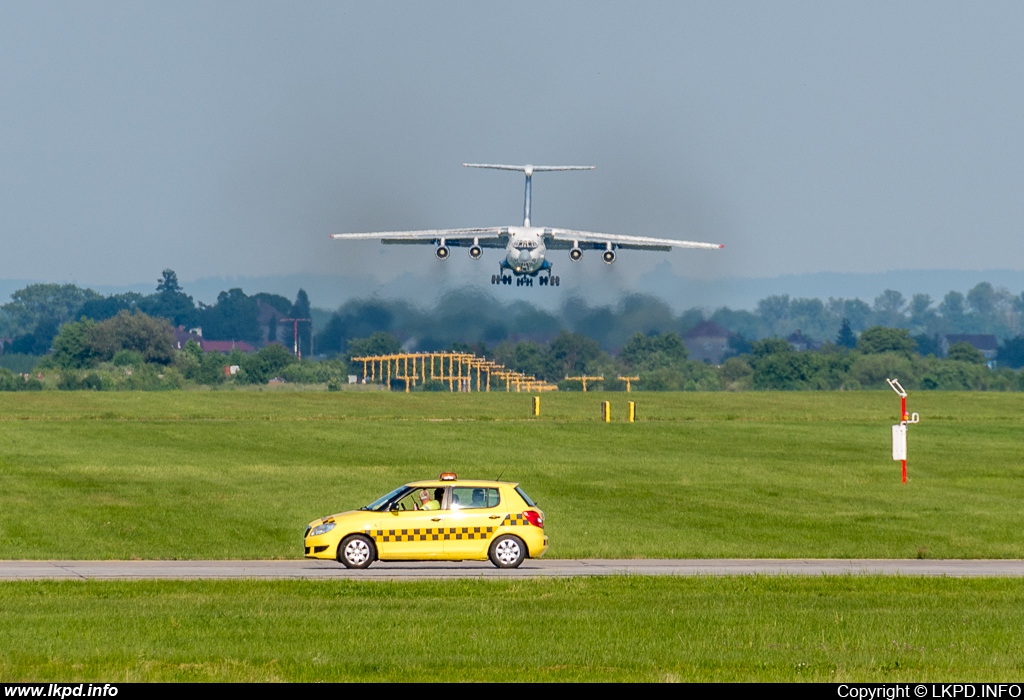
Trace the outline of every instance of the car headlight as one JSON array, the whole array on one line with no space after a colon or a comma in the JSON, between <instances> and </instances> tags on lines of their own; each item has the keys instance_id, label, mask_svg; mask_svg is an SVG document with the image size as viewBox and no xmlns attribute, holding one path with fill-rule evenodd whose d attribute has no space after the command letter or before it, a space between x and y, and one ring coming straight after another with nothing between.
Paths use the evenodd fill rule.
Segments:
<instances>
[{"instance_id":1,"label":"car headlight","mask_svg":"<svg viewBox=\"0 0 1024 700\"><path fill-rule=\"evenodd\" d=\"M327 522L317 526L310 531L310 536L317 536L325 534L330 531L334 529L336 523L332 522Z\"/></svg>"}]
</instances>

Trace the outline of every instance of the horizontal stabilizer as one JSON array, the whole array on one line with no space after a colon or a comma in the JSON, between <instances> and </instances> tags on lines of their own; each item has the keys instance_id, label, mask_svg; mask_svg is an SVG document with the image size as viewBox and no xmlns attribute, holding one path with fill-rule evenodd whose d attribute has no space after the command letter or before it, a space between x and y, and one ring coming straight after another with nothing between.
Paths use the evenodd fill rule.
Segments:
<instances>
[{"instance_id":1,"label":"horizontal stabilizer","mask_svg":"<svg viewBox=\"0 0 1024 700\"><path fill-rule=\"evenodd\" d=\"M597 166L557 166L535 165L516 165L463 163L464 167L517 171L529 173L556 171L593 170Z\"/></svg>"}]
</instances>

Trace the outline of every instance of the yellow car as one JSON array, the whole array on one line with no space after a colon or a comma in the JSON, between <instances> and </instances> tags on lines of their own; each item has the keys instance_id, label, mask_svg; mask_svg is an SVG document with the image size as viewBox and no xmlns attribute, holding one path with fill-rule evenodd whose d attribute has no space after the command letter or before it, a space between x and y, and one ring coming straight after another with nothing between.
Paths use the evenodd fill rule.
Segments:
<instances>
[{"instance_id":1,"label":"yellow car","mask_svg":"<svg viewBox=\"0 0 1024 700\"><path fill-rule=\"evenodd\" d=\"M544 515L533 500L515 483L473 480L459 481L454 473L444 473L436 480L415 482L401 486L360 509L323 517L310 523L304 535L305 557L320 559L336 559L348 568L366 568L375 560L489 560L498 568L517 568L526 557L541 557L549 546L544 530Z\"/></svg>"}]
</instances>

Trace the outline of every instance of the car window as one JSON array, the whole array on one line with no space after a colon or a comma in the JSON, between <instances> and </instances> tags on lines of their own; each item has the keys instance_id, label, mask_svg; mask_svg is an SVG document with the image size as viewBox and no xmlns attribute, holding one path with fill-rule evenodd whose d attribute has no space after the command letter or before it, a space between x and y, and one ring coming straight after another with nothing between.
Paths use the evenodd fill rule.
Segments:
<instances>
[{"instance_id":1,"label":"car window","mask_svg":"<svg viewBox=\"0 0 1024 700\"><path fill-rule=\"evenodd\" d=\"M409 511L418 510L419 498L418 500L419 489L414 489L402 496L394 505L390 507L390 510Z\"/></svg>"},{"instance_id":2,"label":"car window","mask_svg":"<svg viewBox=\"0 0 1024 700\"><path fill-rule=\"evenodd\" d=\"M399 496L410 487L403 485L384 495L363 508L361 510L367 510L374 511L382 509L387 504L391 502Z\"/></svg>"},{"instance_id":3,"label":"car window","mask_svg":"<svg viewBox=\"0 0 1024 700\"><path fill-rule=\"evenodd\" d=\"M463 487L452 487L450 509L457 510L492 508L498 506L500 502L499 490L495 488Z\"/></svg>"},{"instance_id":4,"label":"car window","mask_svg":"<svg viewBox=\"0 0 1024 700\"><path fill-rule=\"evenodd\" d=\"M517 493L521 496L528 506L535 507L538 505L526 494L526 492L520 487L516 485L515 489Z\"/></svg>"}]
</instances>

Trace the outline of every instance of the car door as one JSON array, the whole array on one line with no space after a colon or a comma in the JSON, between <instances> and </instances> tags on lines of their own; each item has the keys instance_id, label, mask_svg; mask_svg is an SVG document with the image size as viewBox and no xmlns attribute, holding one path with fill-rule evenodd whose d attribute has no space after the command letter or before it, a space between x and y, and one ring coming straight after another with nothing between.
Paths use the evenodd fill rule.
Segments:
<instances>
[{"instance_id":1,"label":"car door","mask_svg":"<svg viewBox=\"0 0 1024 700\"><path fill-rule=\"evenodd\" d=\"M400 499L386 511L381 513L379 527L371 533L377 548L379 558L383 560L425 560L442 558L443 552L442 528L444 515L442 510L416 510L418 498L419 489L414 489Z\"/></svg>"},{"instance_id":2,"label":"car door","mask_svg":"<svg viewBox=\"0 0 1024 700\"><path fill-rule=\"evenodd\" d=\"M448 507L444 520L444 553L446 559L486 559L488 548L494 532L501 523L504 513L499 511L501 504L499 489L492 487L453 486L450 491Z\"/></svg>"}]
</instances>

